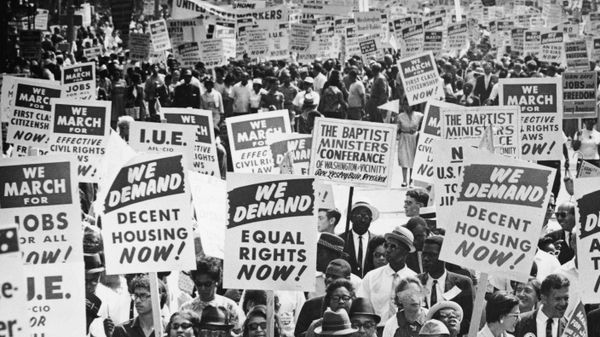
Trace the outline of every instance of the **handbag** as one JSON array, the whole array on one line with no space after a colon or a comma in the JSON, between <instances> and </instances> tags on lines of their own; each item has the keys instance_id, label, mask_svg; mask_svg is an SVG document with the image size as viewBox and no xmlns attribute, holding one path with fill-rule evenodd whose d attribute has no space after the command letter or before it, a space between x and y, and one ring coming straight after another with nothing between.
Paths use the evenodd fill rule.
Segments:
<instances>
[{"instance_id":1,"label":"handbag","mask_svg":"<svg viewBox=\"0 0 600 337\"><path fill-rule=\"evenodd\" d=\"M573 185L574 184L573 179L569 170L567 169L565 169L565 173L564 182L565 188L569 195L573 196L574 192Z\"/></svg>"}]
</instances>

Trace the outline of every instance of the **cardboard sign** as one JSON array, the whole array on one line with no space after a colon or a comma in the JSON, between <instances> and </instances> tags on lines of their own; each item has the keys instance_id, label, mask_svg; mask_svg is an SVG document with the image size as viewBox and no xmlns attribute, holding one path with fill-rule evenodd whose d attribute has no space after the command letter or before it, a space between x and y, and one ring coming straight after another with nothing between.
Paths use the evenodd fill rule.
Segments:
<instances>
[{"instance_id":1,"label":"cardboard sign","mask_svg":"<svg viewBox=\"0 0 600 337\"><path fill-rule=\"evenodd\" d=\"M176 57L180 64L185 67L195 67L196 64L201 61L201 57L200 50L198 42L191 42L183 43L179 44L176 49L177 50Z\"/></svg>"},{"instance_id":2,"label":"cardboard sign","mask_svg":"<svg viewBox=\"0 0 600 337\"><path fill-rule=\"evenodd\" d=\"M521 130L522 160L559 160L563 157L562 150L563 141L562 128L562 115L563 109L562 98L562 84L560 78L521 78L517 79L499 79L499 105L517 105L521 107Z\"/></svg>"},{"instance_id":3,"label":"cardboard sign","mask_svg":"<svg viewBox=\"0 0 600 337\"><path fill-rule=\"evenodd\" d=\"M193 170L192 161L197 128L193 125L179 125L163 123L144 122L136 121L130 125L129 145L135 150L139 152L173 154L183 154L184 168L188 170Z\"/></svg>"},{"instance_id":4,"label":"cardboard sign","mask_svg":"<svg viewBox=\"0 0 600 337\"><path fill-rule=\"evenodd\" d=\"M595 177L600 177L600 167L598 167L584 160L583 162L582 160L577 176L578 178Z\"/></svg>"},{"instance_id":5,"label":"cardboard sign","mask_svg":"<svg viewBox=\"0 0 600 337\"><path fill-rule=\"evenodd\" d=\"M541 50L541 32L537 30L527 30L524 32L524 36L523 49L524 55L538 56Z\"/></svg>"},{"instance_id":6,"label":"cardboard sign","mask_svg":"<svg viewBox=\"0 0 600 337\"><path fill-rule=\"evenodd\" d=\"M83 54L86 59L96 59L101 56L102 56L102 47L100 46L94 46L96 47L84 48L83 50Z\"/></svg>"},{"instance_id":7,"label":"cardboard sign","mask_svg":"<svg viewBox=\"0 0 600 337\"><path fill-rule=\"evenodd\" d=\"M380 12L376 11L370 12L360 12L354 13L354 18L356 27L356 31L358 35L364 35L379 34L381 31L381 16Z\"/></svg>"},{"instance_id":8,"label":"cardboard sign","mask_svg":"<svg viewBox=\"0 0 600 337\"><path fill-rule=\"evenodd\" d=\"M61 69L62 75L61 80L64 94L64 98L67 98L83 100L96 100L96 71L94 62L90 62L88 63L81 63L63 67Z\"/></svg>"},{"instance_id":9,"label":"cardboard sign","mask_svg":"<svg viewBox=\"0 0 600 337\"><path fill-rule=\"evenodd\" d=\"M397 125L389 124L323 118L319 118L315 120L310 167L310 174L330 181L353 186L362 186L391 187L393 160L396 148L396 139Z\"/></svg>"},{"instance_id":10,"label":"cardboard sign","mask_svg":"<svg viewBox=\"0 0 600 337\"><path fill-rule=\"evenodd\" d=\"M143 61L147 59L150 53L150 35L148 34L134 33L130 33L129 40L130 58L135 61Z\"/></svg>"},{"instance_id":11,"label":"cardboard sign","mask_svg":"<svg viewBox=\"0 0 600 337\"><path fill-rule=\"evenodd\" d=\"M272 173L273 167L273 158L267 140L267 134L272 133L290 133L291 129L288 110L280 110L276 111L227 118L226 120L228 137L230 146L234 172L251 173Z\"/></svg>"},{"instance_id":12,"label":"cardboard sign","mask_svg":"<svg viewBox=\"0 0 600 337\"><path fill-rule=\"evenodd\" d=\"M597 61L599 61L600 59L600 38L593 38L592 41L591 59Z\"/></svg>"},{"instance_id":13,"label":"cardboard sign","mask_svg":"<svg viewBox=\"0 0 600 337\"><path fill-rule=\"evenodd\" d=\"M401 43L401 54L403 57L407 57L415 55L423 52L424 40L424 32L422 24L418 24L414 25L411 25L402 29L401 32L402 36Z\"/></svg>"},{"instance_id":14,"label":"cardboard sign","mask_svg":"<svg viewBox=\"0 0 600 337\"><path fill-rule=\"evenodd\" d=\"M202 60L205 64L206 69L214 69L212 68L223 66L227 64L227 60L225 56L224 49L224 44L223 40L208 40L204 39L206 40L201 40L199 45L200 49L200 55Z\"/></svg>"},{"instance_id":15,"label":"cardboard sign","mask_svg":"<svg viewBox=\"0 0 600 337\"><path fill-rule=\"evenodd\" d=\"M585 39L580 39L572 41L565 42L565 52L567 68L570 71L590 71L590 65L587 50L587 45Z\"/></svg>"},{"instance_id":16,"label":"cardboard sign","mask_svg":"<svg viewBox=\"0 0 600 337\"><path fill-rule=\"evenodd\" d=\"M224 268L223 273L224 287L239 289L314 291L314 275L316 268L316 254L317 232L314 228L317 212L315 198L315 179L307 177L295 177L288 175L233 174L228 175L227 183L228 217L225 239L230 246L225 252Z\"/></svg>"},{"instance_id":17,"label":"cardboard sign","mask_svg":"<svg viewBox=\"0 0 600 337\"><path fill-rule=\"evenodd\" d=\"M288 134L276 133L267 134L267 143L269 144L273 158L273 163L275 170L279 169L282 170L281 166L284 161L285 156L289 153L292 161L292 174L303 175L309 175L309 167L312 144L312 135L293 133Z\"/></svg>"},{"instance_id":18,"label":"cardboard sign","mask_svg":"<svg viewBox=\"0 0 600 337\"><path fill-rule=\"evenodd\" d=\"M296 52L300 53L308 50L310 46L312 40L313 26L309 24L294 23L290 25L290 36L289 47L291 52Z\"/></svg>"},{"instance_id":19,"label":"cardboard sign","mask_svg":"<svg viewBox=\"0 0 600 337\"><path fill-rule=\"evenodd\" d=\"M458 52L463 49L467 47L469 42L468 39L468 24L465 22L461 22L455 24L449 25L447 29L447 37L448 35L447 44L447 48L451 51Z\"/></svg>"},{"instance_id":20,"label":"cardboard sign","mask_svg":"<svg viewBox=\"0 0 600 337\"><path fill-rule=\"evenodd\" d=\"M443 96L443 90L435 60L431 52L421 54L403 59L398 61L399 68L402 81L409 105L414 105L425 102L431 99L437 99Z\"/></svg>"},{"instance_id":21,"label":"cardboard sign","mask_svg":"<svg viewBox=\"0 0 600 337\"><path fill-rule=\"evenodd\" d=\"M539 56L537 57L542 61L552 63L563 63L564 57L564 32L549 32L547 33L542 33L540 37L540 43L541 47Z\"/></svg>"},{"instance_id":22,"label":"cardboard sign","mask_svg":"<svg viewBox=\"0 0 600 337\"><path fill-rule=\"evenodd\" d=\"M479 155L470 157L465 156L463 173L460 185L460 191L447 222L446 235L439 259L486 273L501 273L512 279L519 281L528 279L537 248L537 243L549 200L550 191L555 173L553 169L515 159L480 151Z\"/></svg>"},{"instance_id":23,"label":"cardboard sign","mask_svg":"<svg viewBox=\"0 0 600 337\"><path fill-rule=\"evenodd\" d=\"M13 82L14 89L11 94L9 89L9 105L10 115L8 127L7 142L15 144L17 146L30 146L43 149L47 148L47 143L49 139L49 132L51 124L51 98L60 98L62 94L61 85L57 82L38 79L15 78Z\"/></svg>"},{"instance_id":24,"label":"cardboard sign","mask_svg":"<svg viewBox=\"0 0 600 337\"><path fill-rule=\"evenodd\" d=\"M193 166L192 170L206 175L215 176L219 176L219 164L216 150L214 130L211 110L171 108L162 108L162 113L167 123L196 125L197 129L195 133L194 150L192 164Z\"/></svg>"},{"instance_id":25,"label":"cardboard sign","mask_svg":"<svg viewBox=\"0 0 600 337\"><path fill-rule=\"evenodd\" d=\"M198 18L193 19L181 20L167 19L167 28L168 34L170 38L172 46L175 48L181 44L185 42L197 41L201 39L206 38L206 34L205 20Z\"/></svg>"},{"instance_id":26,"label":"cardboard sign","mask_svg":"<svg viewBox=\"0 0 600 337\"><path fill-rule=\"evenodd\" d=\"M600 203L598 203L600 196L600 191L598 187L600 183L600 177L591 177L587 178L576 179L574 184L575 198L577 204L577 208L575 212L578 231L577 253L579 273L586 277L580 277L579 282L581 296L584 303L597 303L600 292L600 265L596 262L600 257Z\"/></svg>"},{"instance_id":27,"label":"cardboard sign","mask_svg":"<svg viewBox=\"0 0 600 337\"><path fill-rule=\"evenodd\" d=\"M568 322L563 332L562 336L567 337L587 337L588 335L587 327L588 327L585 308L583 303L579 302L576 308L571 314Z\"/></svg>"},{"instance_id":28,"label":"cardboard sign","mask_svg":"<svg viewBox=\"0 0 600 337\"><path fill-rule=\"evenodd\" d=\"M525 28L513 28L511 31L511 50L514 54L518 55L522 55L524 52L524 40Z\"/></svg>"},{"instance_id":29,"label":"cardboard sign","mask_svg":"<svg viewBox=\"0 0 600 337\"><path fill-rule=\"evenodd\" d=\"M80 336L85 333L85 289L81 286L84 282L84 276L82 236L78 188L74 161L72 156L62 155L50 155L35 157L4 159L0 164L0 217L6 224L15 225L19 228L19 238L23 269L27 282L27 296L29 312L30 332L36 334L42 333L48 336L60 336L65 334L64 325L64 316L72 319L67 335Z\"/></svg>"},{"instance_id":30,"label":"cardboard sign","mask_svg":"<svg viewBox=\"0 0 600 337\"><path fill-rule=\"evenodd\" d=\"M563 96L564 112L563 117L564 119L575 118L596 118L597 116L596 94L597 84L597 77L596 73L592 71L586 72L565 72L562 77L563 81Z\"/></svg>"},{"instance_id":31,"label":"cardboard sign","mask_svg":"<svg viewBox=\"0 0 600 337\"><path fill-rule=\"evenodd\" d=\"M172 48L167 29L166 21L163 19L159 20L148 22L149 27L151 40L154 53L155 52L164 51Z\"/></svg>"},{"instance_id":32,"label":"cardboard sign","mask_svg":"<svg viewBox=\"0 0 600 337\"><path fill-rule=\"evenodd\" d=\"M435 55L433 56L437 56L442 52L443 44L443 31L424 31L424 40L423 51L426 52L430 51Z\"/></svg>"},{"instance_id":33,"label":"cardboard sign","mask_svg":"<svg viewBox=\"0 0 600 337\"><path fill-rule=\"evenodd\" d=\"M102 201L103 214L102 219L107 274L137 273L195 269L195 252L191 222L192 216L190 204L190 193L182 155L148 154L140 154L128 162L110 179L102 183L107 196Z\"/></svg>"},{"instance_id":34,"label":"cardboard sign","mask_svg":"<svg viewBox=\"0 0 600 337\"><path fill-rule=\"evenodd\" d=\"M492 125L495 153L515 158L520 158L520 110L518 106L485 106L483 107L469 107L449 109L443 109L441 117L442 125L441 129L442 138L447 139L460 139L464 141L465 145L478 146L487 126Z\"/></svg>"},{"instance_id":35,"label":"cardboard sign","mask_svg":"<svg viewBox=\"0 0 600 337\"><path fill-rule=\"evenodd\" d=\"M262 59L266 58L269 52L268 29L263 27L246 27L245 31L247 43L245 47L249 57L253 59Z\"/></svg>"},{"instance_id":36,"label":"cardboard sign","mask_svg":"<svg viewBox=\"0 0 600 337\"><path fill-rule=\"evenodd\" d=\"M38 8L37 10L37 14L35 15L34 24L34 28L35 30L46 31L48 28L48 26L49 10L45 9Z\"/></svg>"},{"instance_id":37,"label":"cardboard sign","mask_svg":"<svg viewBox=\"0 0 600 337\"><path fill-rule=\"evenodd\" d=\"M373 34L375 35L361 36L357 38L358 48L360 49L360 53L365 61L365 62L370 59L378 59L383 57L383 50L381 46L381 38L379 34Z\"/></svg>"},{"instance_id":38,"label":"cardboard sign","mask_svg":"<svg viewBox=\"0 0 600 337\"><path fill-rule=\"evenodd\" d=\"M98 170L106 152L106 147L110 133L111 101L90 101L59 99L52 99L51 133L48 145L50 153L61 153L74 154L77 159L77 177L80 182L86 182L95 183L99 182L99 174Z\"/></svg>"}]
</instances>

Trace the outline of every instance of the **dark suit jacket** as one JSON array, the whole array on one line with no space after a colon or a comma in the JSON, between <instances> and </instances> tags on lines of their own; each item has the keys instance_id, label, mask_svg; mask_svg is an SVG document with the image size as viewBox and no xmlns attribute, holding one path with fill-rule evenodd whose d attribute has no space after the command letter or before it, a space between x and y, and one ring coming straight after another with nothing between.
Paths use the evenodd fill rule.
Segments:
<instances>
[{"instance_id":1,"label":"dark suit jacket","mask_svg":"<svg viewBox=\"0 0 600 337\"><path fill-rule=\"evenodd\" d=\"M591 337L600 337L600 307L599 309L593 310L589 312L587 316L588 332L588 336Z\"/></svg>"},{"instance_id":2,"label":"dark suit jacket","mask_svg":"<svg viewBox=\"0 0 600 337\"><path fill-rule=\"evenodd\" d=\"M487 88L485 86L485 82L484 75L477 78L476 81L473 92L476 97L477 95L480 99L482 106L489 97L493 86L492 79L493 75L492 74Z\"/></svg>"},{"instance_id":3,"label":"dark suit jacket","mask_svg":"<svg viewBox=\"0 0 600 337\"><path fill-rule=\"evenodd\" d=\"M573 258L575 253L571 247L567 245L569 243L564 242L561 247L560 252L558 256L558 259L561 265L569 261ZM546 237L550 237L554 242L561 240L565 241L565 233L562 229L547 234Z\"/></svg>"},{"instance_id":4,"label":"dark suit jacket","mask_svg":"<svg viewBox=\"0 0 600 337\"><path fill-rule=\"evenodd\" d=\"M524 337L528 333L534 333L537 337L537 329L536 322L537 314L539 309L528 312L521 315L520 319L515 328L514 337ZM559 327L558 336L561 336L562 332L563 332L567 322L566 318L562 317L559 321L560 325Z\"/></svg>"},{"instance_id":5,"label":"dark suit jacket","mask_svg":"<svg viewBox=\"0 0 600 337\"><path fill-rule=\"evenodd\" d=\"M410 269L414 271L418 274L425 272L419 268L418 257L418 252L416 251L412 253L409 253L406 259L406 264ZM422 261L422 257L421 255L421 259Z\"/></svg>"},{"instance_id":6,"label":"dark suit jacket","mask_svg":"<svg viewBox=\"0 0 600 337\"><path fill-rule=\"evenodd\" d=\"M306 301L302 307L295 326L294 337L300 337L304 335L312 322L316 319L318 319L322 317L324 310L324 296L318 296L310 299Z\"/></svg>"},{"instance_id":7,"label":"dark suit jacket","mask_svg":"<svg viewBox=\"0 0 600 337\"><path fill-rule=\"evenodd\" d=\"M451 300L462 307L464 316L462 321L460 334L468 334L469 326L473 309L475 291L471 279L465 276L451 272L447 270L447 274L444 289L444 293L450 290L455 286L462 290L458 295ZM429 276L427 273L422 273L417 276L423 285L427 283Z\"/></svg>"},{"instance_id":8,"label":"dark suit jacket","mask_svg":"<svg viewBox=\"0 0 600 337\"><path fill-rule=\"evenodd\" d=\"M364 277L364 270L360 266L356 258L357 253L354 246L353 231L349 230L339 235L345 242L344 251L346 254L345 258L349 263L351 267L352 273L362 278ZM369 232L367 232L368 236L368 240L367 245L363 246L363 256L365 256L367 251L368 242L372 239L372 234Z\"/></svg>"}]
</instances>

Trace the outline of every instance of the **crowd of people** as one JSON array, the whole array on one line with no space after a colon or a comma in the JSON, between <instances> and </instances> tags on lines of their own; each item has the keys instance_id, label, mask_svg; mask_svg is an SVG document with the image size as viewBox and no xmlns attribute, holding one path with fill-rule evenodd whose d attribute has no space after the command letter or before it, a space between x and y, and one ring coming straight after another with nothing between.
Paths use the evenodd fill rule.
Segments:
<instances>
[{"instance_id":1,"label":"crowd of people","mask_svg":"<svg viewBox=\"0 0 600 337\"><path fill-rule=\"evenodd\" d=\"M402 167L403 187L408 187L403 210L408 221L380 235L370 232L371 225L379 216L379 210L368 202L356 201L347 214L352 225L345 231L337 226L342 214L336 209L320 209L318 217L317 269L314 292L274 291L274 304L269 303L267 291L223 289L222 260L198 253L196 270L159 273L161 318L165 333L170 337L262 337L272 328L276 337L348 336L369 337L464 336L469 332L479 274L473 270L441 261L439 257L444 240L443 219L433 219L422 214L429 201L427 190L413 187L411 176L425 104L410 106L404 93L397 63L399 55L391 50L381 59L366 60L357 54L346 60L330 59L301 64L291 60L260 62L249 59L232 60L225 66L209 69L201 62L192 67L182 67L174 55L169 52L163 62L132 62L119 30L113 27L107 13L96 13L93 26L78 28L72 51L62 51L58 47L67 34L61 26L43 34L41 59L36 60L17 57L9 64L9 73L47 80L60 80L61 67L79 62L96 61L97 99L112 101L111 127L127 141L129 124L136 120L161 122L162 107L198 108L212 110L222 178L233 168L225 124L226 118L275 110L288 110L293 131L311 135L315 119L321 117L398 124L398 165ZM480 337L560 337L570 314L579 301L575 224L575 205L571 200L555 204L562 184L557 174L529 281L517 283L499 275L491 275L486 286L486 303L478 329ZM105 275L102 240L96 225L86 222L84 235L87 331L93 337L154 337L154 328L149 275ZM505 78L558 77L565 69L560 65L543 63L531 56L506 55L497 57L487 34L479 41L471 41L471 47L461 56L440 53L437 64L444 90L444 101L464 106L498 105L498 79ZM597 118L586 119L581 130L565 122L565 166L569 165L568 145L584 160L600 167L600 134L597 130ZM588 336L600 336L600 309L593 305L587 305ZM144 32L149 28L143 16L132 21L130 32ZM89 60L84 57L83 49L100 45L104 54ZM399 100L399 110L389 112L378 107L392 100ZM273 327L269 326L269 305L273 305L275 313ZM544 163L561 171L561 162ZM84 202L83 209L88 209L92 197ZM591 61L590 70L600 71Z\"/></svg>"}]
</instances>

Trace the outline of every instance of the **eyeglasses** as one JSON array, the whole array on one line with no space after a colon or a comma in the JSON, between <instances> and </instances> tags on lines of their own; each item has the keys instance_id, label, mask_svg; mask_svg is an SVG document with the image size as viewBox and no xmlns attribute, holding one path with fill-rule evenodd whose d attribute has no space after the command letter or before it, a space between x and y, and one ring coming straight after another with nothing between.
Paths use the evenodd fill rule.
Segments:
<instances>
[{"instance_id":1,"label":"eyeglasses","mask_svg":"<svg viewBox=\"0 0 600 337\"><path fill-rule=\"evenodd\" d=\"M569 214L566 212L555 212L555 216L558 218L559 217L565 217Z\"/></svg>"},{"instance_id":2,"label":"eyeglasses","mask_svg":"<svg viewBox=\"0 0 600 337\"><path fill-rule=\"evenodd\" d=\"M262 330L266 330L267 326L267 322L262 322L258 323L252 323L248 324L248 329L252 331L254 331L258 330L259 326Z\"/></svg>"},{"instance_id":3,"label":"eyeglasses","mask_svg":"<svg viewBox=\"0 0 600 337\"><path fill-rule=\"evenodd\" d=\"M190 323L185 323L177 324L179 323L175 323L171 325L171 329L174 330L179 330L177 329L182 328L184 330L186 330L192 327L194 325Z\"/></svg>"},{"instance_id":4,"label":"eyeglasses","mask_svg":"<svg viewBox=\"0 0 600 337\"><path fill-rule=\"evenodd\" d=\"M371 329L376 326L375 325L373 322L363 322L365 323L357 322L352 322L351 324L352 328L359 329L362 327L365 330Z\"/></svg>"},{"instance_id":5,"label":"eyeglasses","mask_svg":"<svg viewBox=\"0 0 600 337\"><path fill-rule=\"evenodd\" d=\"M351 301L352 297L344 295L345 296L340 296L334 295L336 296L332 296L331 299L332 300L336 302L340 302L338 301L343 300L345 302Z\"/></svg>"},{"instance_id":6,"label":"eyeglasses","mask_svg":"<svg viewBox=\"0 0 600 337\"><path fill-rule=\"evenodd\" d=\"M131 299L134 301L138 299L142 301L144 301L150 298L152 296L149 294L137 294L133 293L135 294L131 294Z\"/></svg>"},{"instance_id":7,"label":"eyeglasses","mask_svg":"<svg viewBox=\"0 0 600 337\"><path fill-rule=\"evenodd\" d=\"M203 288L201 287L207 288L211 287L214 283L214 281L208 281L202 282L197 281L195 284L197 288Z\"/></svg>"}]
</instances>

